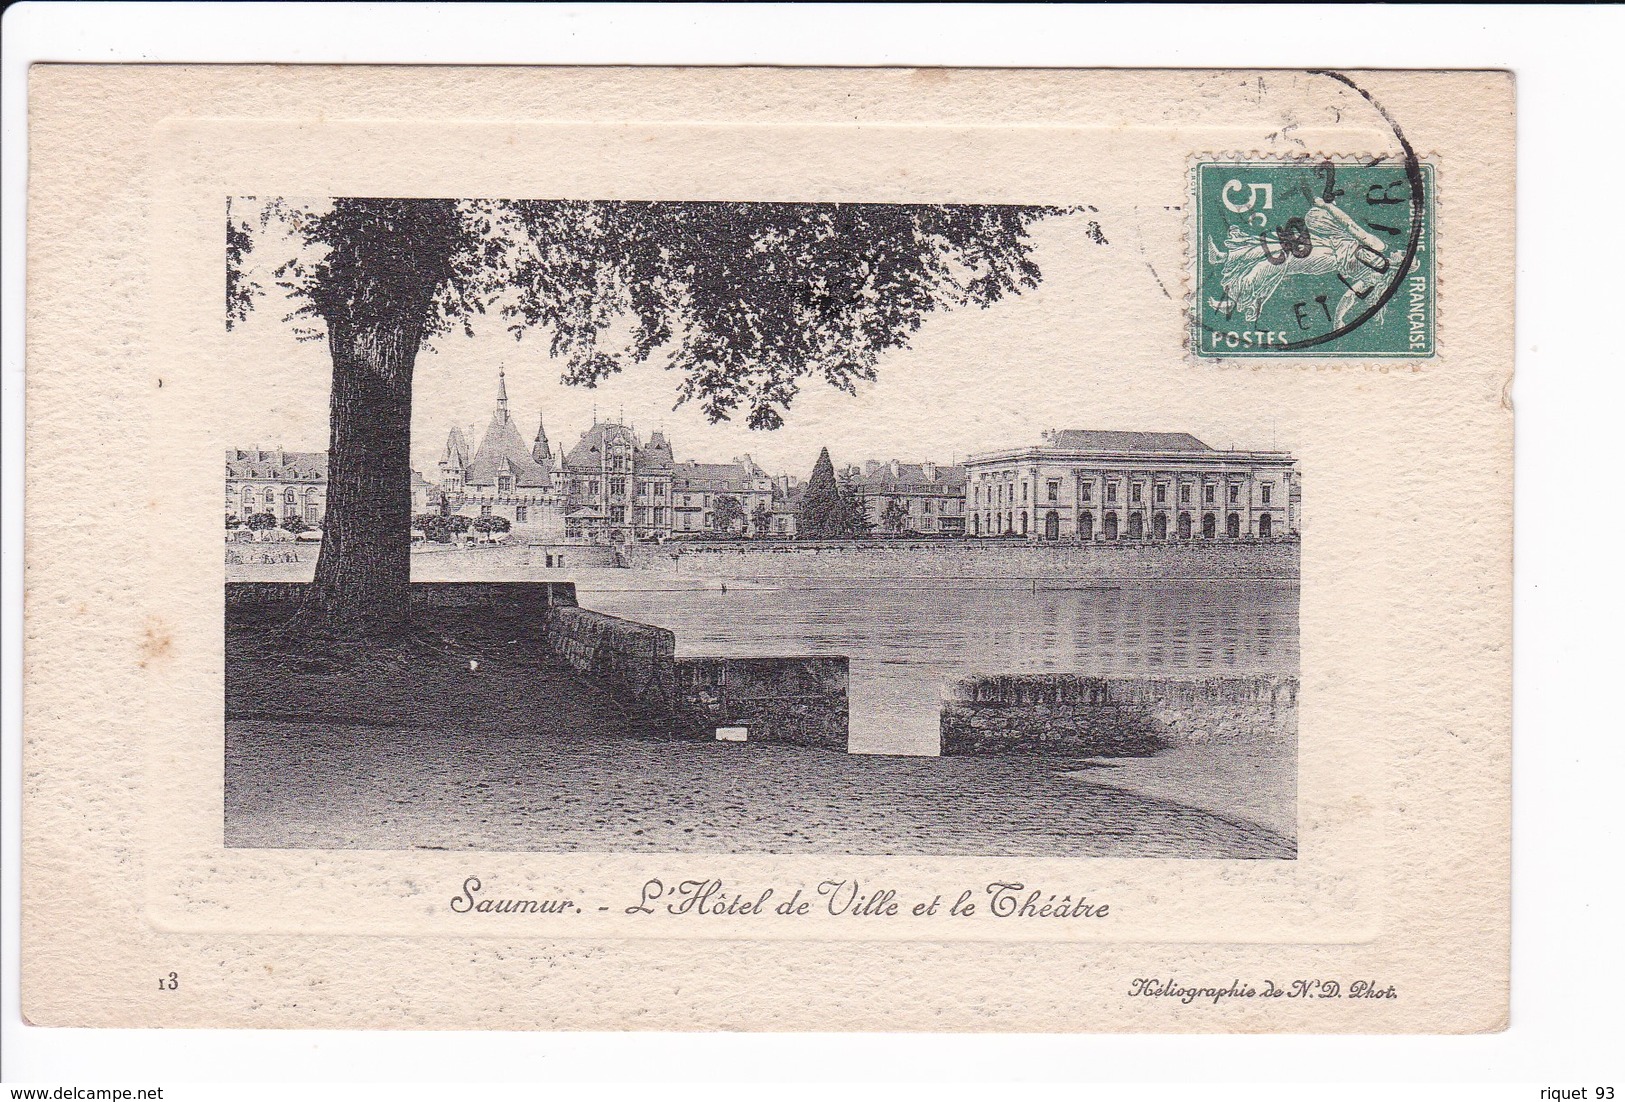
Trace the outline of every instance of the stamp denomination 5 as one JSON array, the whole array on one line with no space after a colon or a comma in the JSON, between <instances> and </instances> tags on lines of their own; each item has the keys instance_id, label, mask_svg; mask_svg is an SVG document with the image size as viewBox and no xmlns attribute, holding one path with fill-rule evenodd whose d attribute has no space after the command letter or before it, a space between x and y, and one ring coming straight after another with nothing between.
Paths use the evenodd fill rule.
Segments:
<instances>
[{"instance_id":1,"label":"stamp denomination 5","mask_svg":"<svg viewBox=\"0 0 1625 1102\"><path fill-rule=\"evenodd\" d=\"M1434 355L1435 299L1432 166L1407 158L1303 158L1222 158L1197 160L1191 172L1194 271L1190 337L1192 350L1200 358L1268 357L1428 358Z\"/></svg>"}]
</instances>

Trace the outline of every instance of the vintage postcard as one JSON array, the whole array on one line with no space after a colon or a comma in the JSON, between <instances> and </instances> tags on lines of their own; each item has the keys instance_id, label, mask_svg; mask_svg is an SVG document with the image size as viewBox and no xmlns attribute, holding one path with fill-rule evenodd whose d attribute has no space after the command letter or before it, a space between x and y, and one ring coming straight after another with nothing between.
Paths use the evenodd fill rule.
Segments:
<instances>
[{"instance_id":1,"label":"vintage postcard","mask_svg":"<svg viewBox=\"0 0 1625 1102\"><path fill-rule=\"evenodd\" d=\"M33 1023L70 1026L1033 1031L1470 1032L1505 1028L1508 1010L1514 85L1487 72L518 69L44 66L31 76L23 1010Z\"/></svg>"}]
</instances>

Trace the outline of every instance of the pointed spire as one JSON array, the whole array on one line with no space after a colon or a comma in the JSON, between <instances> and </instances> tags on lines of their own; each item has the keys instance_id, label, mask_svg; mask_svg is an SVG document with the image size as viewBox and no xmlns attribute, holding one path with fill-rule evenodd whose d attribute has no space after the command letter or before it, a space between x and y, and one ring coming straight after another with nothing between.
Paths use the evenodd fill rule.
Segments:
<instances>
[{"instance_id":1,"label":"pointed spire","mask_svg":"<svg viewBox=\"0 0 1625 1102\"><path fill-rule=\"evenodd\" d=\"M539 415L538 430L534 442L532 454L536 462L546 468L550 468L553 462L551 449L545 431L545 420Z\"/></svg>"},{"instance_id":2,"label":"pointed spire","mask_svg":"<svg viewBox=\"0 0 1625 1102\"><path fill-rule=\"evenodd\" d=\"M497 395L497 413L501 418L506 419L507 415L508 398L505 383L505 368L499 364L499 381Z\"/></svg>"}]
</instances>

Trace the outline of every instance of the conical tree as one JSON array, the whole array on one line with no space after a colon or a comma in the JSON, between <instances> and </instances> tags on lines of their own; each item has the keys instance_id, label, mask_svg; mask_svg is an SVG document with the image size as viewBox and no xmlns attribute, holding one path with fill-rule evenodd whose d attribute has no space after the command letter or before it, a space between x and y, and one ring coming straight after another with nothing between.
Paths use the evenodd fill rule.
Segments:
<instances>
[{"instance_id":1,"label":"conical tree","mask_svg":"<svg viewBox=\"0 0 1625 1102\"><path fill-rule=\"evenodd\" d=\"M817 540L841 538L844 502L834 474L833 465L827 448L822 448L799 505L797 526L799 538Z\"/></svg>"}]
</instances>

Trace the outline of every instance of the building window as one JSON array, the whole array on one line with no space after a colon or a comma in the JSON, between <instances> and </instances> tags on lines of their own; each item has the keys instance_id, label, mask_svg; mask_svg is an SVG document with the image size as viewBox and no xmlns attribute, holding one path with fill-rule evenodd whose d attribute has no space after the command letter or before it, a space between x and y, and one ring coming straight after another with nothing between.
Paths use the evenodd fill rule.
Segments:
<instances>
[{"instance_id":1,"label":"building window","mask_svg":"<svg viewBox=\"0 0 1625 1102\"><path fill-rule=\"evenodd\" d=\"M1058 502L1061 484L1059 480L1050 480L1047 484L1048 501L1052 503Z\"/></svg>"},{"instance_id":2,"label":"building window","mask_svg":"<svg viewBox=\"0 0 1625 1102\"><path fill-rule=\"evenodd\" d=\"M497 482L497 488L499 493L507 493L511 491L512 487L512 479L508 476L499 476Z\"/></svg>"},{"instance_id":3,"label":"building window","mask_svg":"<svg viewBox=\"0 0 1625 1102\"><path fill-rule=\"evenodd\" d=\"M1143 483L1137 482L1131 483L1131 503L1136 505L1141 503L1143 499Z\"/></svg>"},{"instance_id":4,"label":"building window","mask_svg":"<svg viewBox=\"0 0 1625 1102\"><path fill-rule=\"evenodd\" d=\"M515 506L515 519L516 523L526 523L528 519L528 508L525 506Z\"/></svg>"},{"instance_id":5,"label":"building window","mask_svg":"<svg viewBox=\"0 0 1625 1102\"><path fill-rule=\"evenodd\" d=\"M1267 505L1271 504L1272 494L1272 485L1266 482L1261 485L1261 500L1262 504Z\"/></svg>"},{"instance_id":6,"label":"building window","mask_svg":"<svg viewBox=\"0 0 1625 1102\"><path fill-rule=\"evenodd\" d=\"M1233 504L1239 501L1239 492L1240 486L1236 483L1231 483L1228 487L1228 502Z\"/></svg>"},{"instance_id":7,"label":"building window","mask_svg":"<svg viewBox=\"0 0 1625 1102\"><path fill-rule=\"evenodd\" d=\"M626 480L623 478L612 478L609 482L611 496L624 496L626 491Z\"/></svg>"},{"instance_id":8,"label":"building window","mask_svg":"<svg viewBox=\"0 0 1625 1102\"><path fill-rule=\"evenodd\" d=\"M1092 482L1080 482L1080 500L1084 502L1092 502Z\"/></svg>"},{"instance_id":9,"label":"building window","mask_svg":"<svg viewBox=\"0 0 1625 1102\"><path fill-rule=\"evenodd\" d=\"M625 507L620 505L615 505L611 507L610 514L611 523L618 524L624 523L625 519Z\"/></svg>"},{"instance_id":10,"label":"building window","mask_svg":"<svg viewBox=\"0 0 1625 1102\"><path fill-rule=\"evenodd\" d=\"M292 505L296 503L296 492L291 488L287 488L284 493L284 504Z\"/></svg>"},{"instance_id":11,"label":"building window","mask_svg":"<svg viewBox=\"0 0 1625 1102\"><path fill-rule=\"evenodd\" d=\"M1215 486L1211 484L1204 485L1204 504L1215 504Z\"/></svg>"},{"instance_id":12,"label":"building window","mask_svg":"<svg viewBox=\"0 0 1625 1102\"><path fill-rule=\"evenodd\" d=\"M1158 483L1154 489L1154 499L1157 504L1162 504L1166 503L1166 492L1167 488L1166 484Z\"/></svg>"},{"instance_id":13,"label":"building window","mask_svg":"<svg viewBox=\"0 0 1625 1102\"><path fill-rule=\"evenodd\" d=\"M1189 505L1191 500L1191 488L1189 484L1182 484L1180 487L1179 499L1181 504Z\"/></svg>"},{"instance_id":14,"label":"building window","mask_svg":"<svg viewBox=\"0 0 1625 1102\"><path fill-rule=\"evenodd\" d=\"M1022 502L1026 503L1028 496L1028 485L1024 480L1021 485L1022 495Z\"/></svg>"},{"instance_id":15,"label":"building window","mask_svg":"<svg viewBox=\"0 0 1625 1102\"><path fill-rule=\"evenodd\" d=\"M933 511L933 501L929 498L925 498L923 505L924 513L930 515Z\"/></svg>"},{"instance_id":16,"label":"building window","mask_svg":"<svg viewBox=\"0 0 1625 1102\"><path fill-rule=\"evenodd\" d=\"M1116 503L1118 496L1118 484L1114 481L1108 483L1106 487L1106 499L1107 503Z\"/></svg>"},{"instance_id":17,"label":"building window","mask_svg":"<svg viewBox=\"0 0 1625 1102\"><path fill-rule=\"evenodd\" d=\"M317 508L313 505L305 505L305 521L311 524L315 524L317 520Z\"/></svg>"},{"instance_id":18,"label":"building window","mask_svg":"<svg viewBox=\"0 0 1625 1102\"><path fill-rule=\"evenodd\" d=\"M488 504L482 504L480 507L480 515L483 517L487 517L492 515L492 506Z\"/></svg>"}]
</instances>

